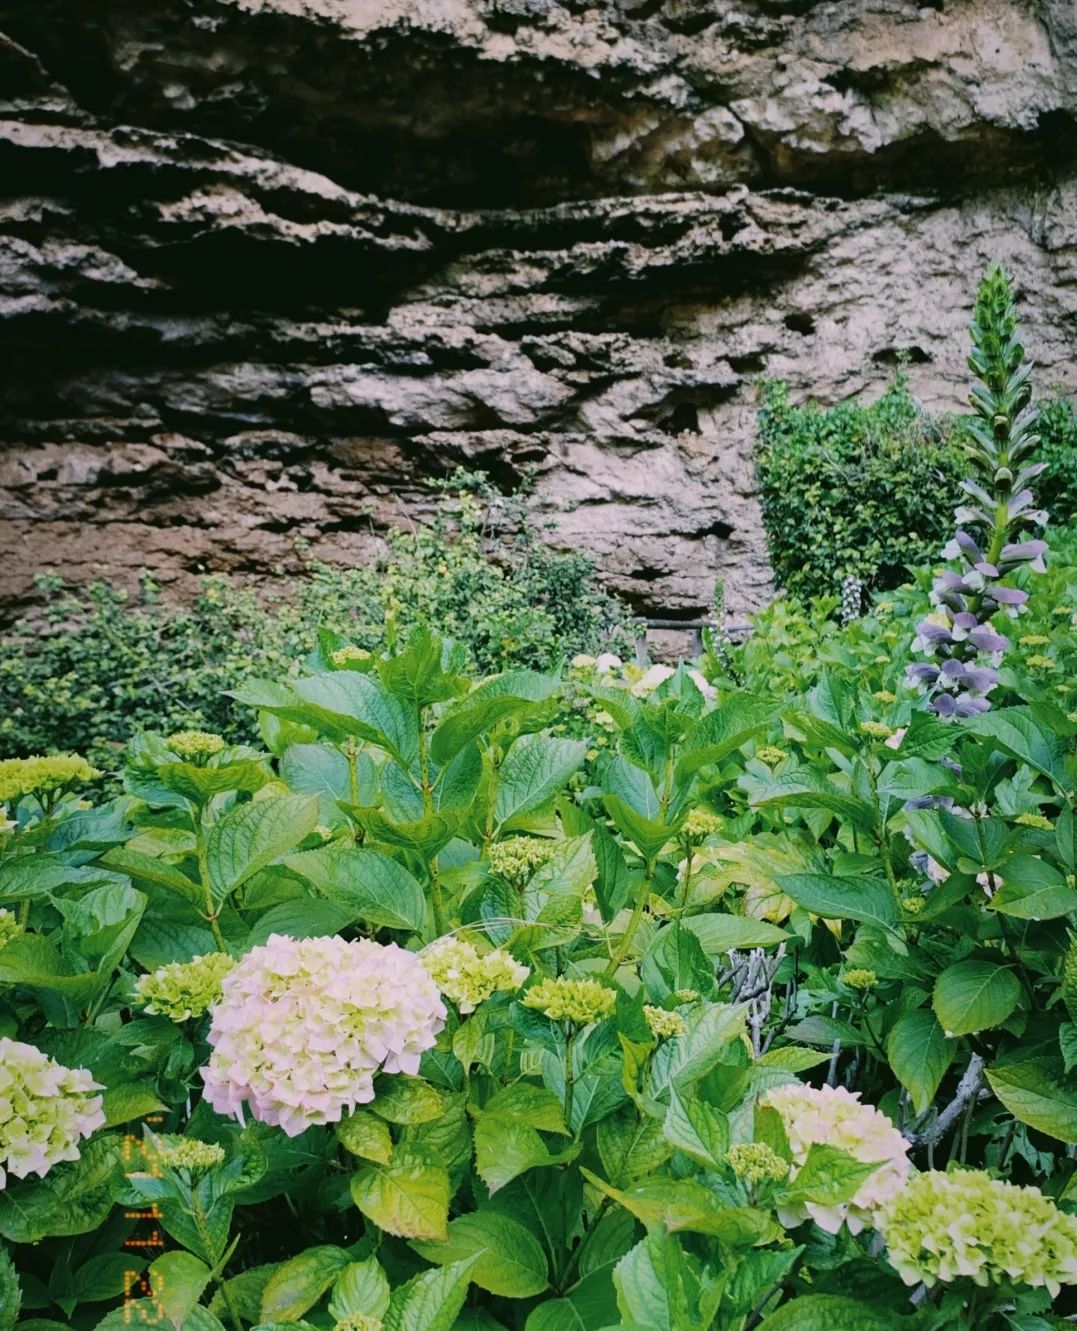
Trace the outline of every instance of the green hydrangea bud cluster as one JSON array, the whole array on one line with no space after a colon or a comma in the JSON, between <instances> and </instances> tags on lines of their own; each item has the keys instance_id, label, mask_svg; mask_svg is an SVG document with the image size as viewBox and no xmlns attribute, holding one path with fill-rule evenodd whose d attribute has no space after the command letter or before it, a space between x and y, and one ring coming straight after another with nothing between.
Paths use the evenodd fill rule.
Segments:
<instances>
[{"instance_id":1,"label":"green hydrangea bud cluster","mask_svg":"<svg viewBox=\"0 0 1077 1331\"><path fill-rule=\"evenodd\" d=\"M650 1005L644 1005L643 1011L648 1027L656 1040L679 1037L685 1034L686 1026L684 1018L679 1013Z\"/></svg>"},{"instance_id":2,"label":"green hydrangea bud cluster","mask_svg":"<svg viewBox=\"0 0 1077 1331\"><path fill-rule=\"evenodd\" d=\"M872 739L885 740L892 738L895 733L893 728L881 722L869 721L863 721L859 723L859 731Z\"/></svg>"},{"instance_id":3,"label":"green hydrangea bud cluster","mask_svg":"<svg viewBox=\"0 0 1077 1331\"><path fill-rule=\"evenodd\" d=\"M352 664L356 664L368 661L371 657L370 651L353 644L348 644L330 653L330 661L337 669L343 669Z\"/></svg>"},{"instance_id":4,"label":"green hydrangea bud cluster","mask_svg":"<svg viewBox=\"0 0 1077 1331\"><path fill-rule=\"evenodd\" d=\"M508 952L498 949L481 954L473 944L465 939L447 936L436 940L423 951L421 959L443 996L453 1002L463 1016L473 1011L497 991L513 991L519 988L530 973L529 967L519 964Z\"/></svg>"},{"instance_id":5,"label":"green hydrangea bud cluster","mask_svg":"<svg viewBox=\"0 0 1077 1331\"><path fill-rule=\"evenodd\" d=\"M925 909L926 903L926 899L921 895L917 896L908 896L902 899L901 904L902 908L907 914L916 915L920 914Z\"/></svg>"},{"instance_id":6,"label":"green hydrangea bud cluster","mask_svg":"<svg viewBox=\"0 0 1077 1331\"><path fill-rule=\"evenodd\" d=\"M25 758L0 759L0 802L11 802L30 794L45 795L70 787L87 783L99 777L102 773L80 756L68 754L47 756L36 755Z\"/></svg>"},{"instance_id":7,"label":"green hydrangea bud cluster","mask_svg":"<svg viewBox=\"0 0 1077 1331\"><path fill-rule=\"evenodd\" d=\"M542 839L526 837L515 837L489 845L487 854L489 866L494 872L511 883L519 884L527 881L536 868L549 861L555 851L554 843Z\"/></svg>"},{"instance_id":8,"label":"green hydrangea bud cluster","mask_svg":"<svg viewBox=\"0 0 1077 1331\"><path fill-rule=\"evenodd\" d=\"M226 740L219 734L200 730L187 730L174 733L167 738L166 743L168 748L180 758L190 761L203 760L220 752L226 747Z\"/></svg>"},{"instance_id":9,"label":"green hydrangea bud cluster","mask_svg":"<svg viewBox=\"0 0 1077 1331\"><path fill-rule=\"evenodd\" d=\"M878 983L878 977L875 971L864 968L853 968L841 974L841 980L846 986L854 990L865 991L875 988Z\"/></svg>"},{"instance_id":10,"label":"green hydrangea bud cluster","mask_svg":"<svg viewBox=\"0 0 1077 1331\"><path fill-rule=\"evenodd\" d=\"M21 1179L32 1173L42 1177L58 1162L78 1160L80 1153L78 1143L105 1124L101 1097L93 1093L102 1089L85 1069L71 1069L57 1063L34 1046L0 1037L0 1190L6 1186L8 1172Z\"/></svg>"},{"instance_id":11,"label":"green hydrangea bud cluster","mask_svg":"<svg viewBox=\"0 0 1077 1331\"><path fill-rule=\"evenodd\" d=\"M700 996L698 990L685 988L674 991L674 997L679 1005L688 1005L697 1001Z\"/></svg>"},{"instance_id":12,"label":"green hydrangea bud cluster","mask_svg":"<svg viewBox=\"0 0 1077 1331\"><path fill-rule=\"evenodd\" d=\"M1053 830L1053 825L1049 819L1041 814L1031 813L1024 813L1017 816L1014 820L1017 824L1030 827L1049 832Z\"/></svg>"},{"instance_id":13,"label":"green hydrangea bud cluster","mask_svg":"<svg viewBox=\"0 0 1077 1331\"><path fill-rule=\"evenodd\" d=\"M724 825L724 820L721 816L702 809L695 809L688 814L682 826L682 833L691 840L701 840L707 836L719 833Z\"/></svg>"},{"instance_id":14,"label":"green hydrangea bud cluster","mask_svg":"<svg viewBox=\"0 0 1077 1331\"><path fill-rule=\"evenodd\" d=\"M201 1016L222 998L221 981L235 968L236 962L225 953L216 952L197 957L186 963L169 963L139 978L135 986L135 1000L150 1013L167 1017L177 1023Z\"/></svg>"},{"instance_id":15,"label":"green hydrangea bud cluster","mask_svg":"<svg viewBox=\"0 0 1077 1331\"><path fill-rule=\"evenodd\" d=\"M226 1157L225 1149L218 1144L204 1142L194 1138L176 1137L157 1137L155 1141L156 1150L152 1154L162 1165L172 1169L183 1169L191 1171L205 1171L223 1163Z\"/></svg>"},{"instance_id":16,"label":"green hydrangea bud cluster","mask_svg":"<svg viewBox=\"0 0 1077 1331\"><path fill-rule=\"evenodd\" d=\"M762 1142L733 1145L727 1153L726 1160L735 1176L748 1186L754 1188L765 1182L779 1182L786 1178L790 1171L790 1163L784 1160L768 1145Z\"/></svg>"},{"instance_id":17,"label":"green hydrangea bud cluster","mask_svg":"<svg viewBox=\"0 0 1077 1331\"><path fill-rule=\"evenodd\" d=\"M362 1313L349 1313L342 1318L338 1319L334 1325L333 1331L382 1331L383 1321L378 1317Z\"/></svg>"},{"instance_id":18,"label":"green hydrangea bud cluster","mask_svg":"<svg viewBox=\"0 0 1077 1331\"><path fill-rule=\"evenodd\" d=\"M546 978L533 986L523 998L523 1004L541 1012L553 1021L565 1021L577 1026L585 1026L603 1020L615 1008L616 992L594 979L575 980L565 977Z\"/></svg>"},{"instance_id":19,"label":"green hydrangea bud cluster","mask_svg":"<svg viewBox=\"0 0 1077 1331\"><path fill-rule=\"evenodd\" d=\"M7 908L0 908L0 949L22 932L17 916Z\"/></svg>"},{"instance_id":20,"label":"green hydrangea bud cluster","mask_svg":"<svg viewBox=\"0 0 1077 1331\"><path fill-rule=\"evenodd\" d=\"M907 1285L949 1283L964 1276L982 1287L1012 1283L1044 1287L1055 1297L1063 1284L1077 1284L1077 1217L1063 1213L1035 1187L1022 1187L995 1179L983 1171L956 1169L950 1172L931 1171L914 1176L879 1216L878 1226L886 1239L889 1261Z\"/></svg>"},{"instance_id":21,"label":"green hydrangea bud cluster","mask_svg":"<svg viewBox=\"0 0 1077 1331\"><path fill-rule=\"evenodd\" d=\"M768 766L773 767L782 762L787 756L786 752L777 746L771 745L766 745L757 750L755 754L756 758Z\"/></svg>"}]
</instances>

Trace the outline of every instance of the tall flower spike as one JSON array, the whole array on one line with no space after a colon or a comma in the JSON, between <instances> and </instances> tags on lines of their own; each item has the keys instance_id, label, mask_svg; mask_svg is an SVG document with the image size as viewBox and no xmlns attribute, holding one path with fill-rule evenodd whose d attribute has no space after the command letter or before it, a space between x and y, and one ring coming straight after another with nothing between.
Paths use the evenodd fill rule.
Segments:
<instances>
[{"instance_id":1,"label":"tall flower spike","mask_svg":"<svg viewBox=\"0 0 1077 1331\"><path fill-rule=\"evenodd\" d=\"M1018 339L1012 285L1004 270L996 264L988 271L979 288L971 330L973 349L968 362L977 379L969 396L975 415L969 420L965 452L973 472L961 484L968 501L954 510L958 529L942 552L942 558L959 562L961 571L944 570L933 584L932 600L937 609L918 625L912 650L937 659L938 664L917 663L907 668L907 683L928 693L931 709L944 718L971 716L990 709L989 696L998 682L997 665L1010 642L986 621L999 612L1014 618L1023 612L1028 593L1003 581L1023 566L1042 572L1046 541L1025 538L1025 528L1046 523L1046 512L1035 509L1029 484L1044 468L1027 460L1038 443L1029 380L1031 366Z\"/></svg>"}]
</instances>

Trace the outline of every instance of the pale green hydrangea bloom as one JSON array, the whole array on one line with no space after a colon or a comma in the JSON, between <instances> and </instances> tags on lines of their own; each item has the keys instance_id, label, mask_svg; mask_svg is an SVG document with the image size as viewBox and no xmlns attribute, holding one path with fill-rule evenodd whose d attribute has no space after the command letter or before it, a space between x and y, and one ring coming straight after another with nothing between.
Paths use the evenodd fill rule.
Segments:
<instances>
[{"instance_id":1,"label":"pale green hydrangea bloom","mask_svg":"<svg viewBox=\"0 0 1077 1331\"><path fill-rule=\"evenodd\" d=\"M222 751L226 746L226 740L219 734L200 730L187 730L177 732L169 736L166 741L167 747L179 757L188 760L205 759Z\"/></svg>"},{"instance_id":2,"label":"pale green hydrangea bloom","mask_svg":"<svg viewBox=\"0 0 1077 1331\"><path fill-rule=\"evenodd\" d=\"M547 862L552 857L555 848L553 842L529 837L514 837L490 845L487 852L488 863L493 871L510 882L519 883L525 882L537 867Z\"/></svg>"},{"instance_id":3,"label":"pale green hydrangea bloom","mask_svg":"<svg viewBox=\"0 0 1077 1331\"><path fill-rule=\"evenodd\" d=\"M877 973L873 970L862 968L855 968L842 973L840 977L841 981L848 987L855 990L865 991L875 988L878 983Z\"/></svg>"},{"instance_id":4,"label":"pale green hydrangea bloom","mask_svg":"<svg viewBox=\"0 0 1077 1331\"><path fill-rule=\"evenodd\" d=\"M885 1238L890 1262L907 1285L948 1283L962 1276L983 1287L1009 1282L1045 1287L1054 1298L1063 1284L1077 1284L1077 1218L1064 1213L1035 1187L1022 1187L992 1178L984 1171L956 1169L948 1173L933 1171L914 1176L880 1215L878 1225Z\"/></svg>"},{"instance_id":5,"label":"pale green hydrangea bloom","mask_svg":"<svg viewBox=\"0 0 1077 1331\"><path fill-rule=\"evenodd\" d=\"M6 1186L8 1172L21 1179L32 1173L42 1177L57 1163L79 1159L79 1143L105 1124L101 1096L93 1093L102 1089L85 1069L71 1069L57 1063L34 1046L0 1037L0 1190Z\"/></svg>"},{"instance_id":6,"label":"pale green hydrangea bloom","mask_svg":"<svg viewBox=\"0 0 1077 1331\"><path fill-rule=\"evenodd\" d=\"M218 1144L204 1142L197 1139L177 1136L161 1136L154 1139L154 1149L147 1153L168 1168L195 1171L204 1171L223 1163L226 1157L225 1149Z\"/></svg>"},{"instance_id":7,"label":"pale green hydrangea bloom","mask_svg":"<svg viewBox=\"0 0 1077 1331\"><path fill-rule=\"evenodd\" d=\"M220 1001L222 994L222 981L235 967L236 963L228 954L216 952L197 957L188 962L169 963L139 978L135 986L135 1000L152 1014L164 1016L177 1023L202 1016L211 1006Z\"/></svg>"},{"instance_id":8,"label":"pale green hydrangea bloom","mask_svg":"<svg viewBox=\"0 0 1077 1331\"><path fill-rule=\"evenodd\" d=\"M29 794L44 795L72 786L88 783L102 774L78 754L35 756L0 760L0 802L10 802Z\"/></svg>"},{"instance_id":9,"label":"pale green hydrangea bloom","mask_svg":"<svg viewBox=\"0 0 1077 1331\"><path fill-rule=\"evenodd\" d=\"M756 758L768 766L773 767L782 762L787 756L786 752L777 746L771 745L765 745L758 749L755 755Z\"/></svg>"},{"instance_id":10,"label":"pale green hydrangea bloom","mask_svg":"<svg viewBox=\"0 0 1077 1331\"><path fill-rule=\"evenodd\" d=\"M686 1024L682 1015L674 1011L670 1011L651 1005L644 1005L643 1010L645 1019L652 1035L658 1040L682 1036L686 1030Z\"/></svg>"},{"instance_id":11,"label":"pale green hydrangea bloom","mask_svg":"<svg viewBox=\"0 0 1077 1331\"><path fill-rule=\"evenodd\" d=\"M337 1320L332 1331L382 1331L383 1321L378 1317L362 1313L351 1313Z\"/></svg>"},{"instance_id":12,"label":"pale green hydrangea bloom","mask_svg":"<svg viewBox=\"0 0 1077 1331\"><path fill-rule=\"evenodd\" d=\"M790 1171L790 1164L784 1160L766 1143L748 1143L731 1146L725 1157L735 1176L751 1188L768 1181L779 1182L786 1178Z\"/></svg>"},{"instance_id":13,"label":"pale green hydrangea bloom","mask_svg":"<svg viewBox=\"0 0 1077 1331\"><path fill-rule=\"evenodd\" d=\"M356 645L348 644L331 653L330 660L333 665L338 668L345 668L351 664L356 664L367 661L371 658L371 652Z\"/></svg>"},{"instance_id":14,"label":"pale green hydrangea bloom","mask_svg":"<svg viewBox=\"0 0 1077 1331\"><path fill-rule=\"evenodd\" d=\"M688 839L701 839L709 835L718 834L724 825L724 820L721 816L702 809L695 809L688 814L682 826L682 832Z\"/></svg>"},{"instance_id":15,"label":"pale green hydrangea bloom","mask_svg":"<svg viewBox=\"0 0 1077 1331\"><path fill-rule=\"evenodd\" d=\"M578 1026L585 1026L600 1021L609 1015L616 1003L616 992L594 979L573 980L566 977L546 978L532 987L522 1000L524 1005L536 1009L554 1021L566 1021Z\"/></svg>"},{"instance_id":16,"label":"pale green hydrangea bloom","mask_svg":"<svg viewBox=\"0 0 1077 1331\"><path fill-rule=\"evenodd\" d=\"M17 916L7 908L0 908L0 949L22 932Z\"/></svg>"},{"instance_id":17,"label":"pale green hydrangea bloom","mask_svg":"<svg viewBox=\"0 0 1077 1331\"><path fill-rule=\"evenodd\" d=\"M497 949L481 954L473 944L465 939L446 935L431 944L421 953L421 959L444 997L454 1003L463 1016L472 1012L482 1003L498 991L513 991L519 988L530 974L530 968L519 963L507 952Z\"/></svg>"}]
</instances>

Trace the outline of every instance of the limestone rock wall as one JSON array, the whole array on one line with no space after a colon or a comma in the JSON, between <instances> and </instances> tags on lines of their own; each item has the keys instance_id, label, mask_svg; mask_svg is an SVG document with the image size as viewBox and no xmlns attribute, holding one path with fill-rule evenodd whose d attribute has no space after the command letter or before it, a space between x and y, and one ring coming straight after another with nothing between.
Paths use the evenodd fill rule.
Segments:
<instances>
[{"instance_id":1,"label":"limestone rock wall","mask_svg":"<svg viewBox=\"0 0 1077 1331\"><path fill-rule=\"evenodd\" d=\"M553 520L552 541L593 552L608 582L646 613L691 617L707 606L718 574L738 609L760 603L769 586L750 461L754 382L764 372L789 378L795 395L831 401L884 384L901 357L928 406L958 407L964 388L965 327L978 273L994 257L1014 265L1040 384L1077 391L1077 7L1058 0L325 0L0 0L0 593L9 614L22 605L40 568L129 580L145 565L182 595L202 568L260 575L293 563L297 536L330 561L368 559L381 531L428 503L427 480L462 463L484 467L505 488L534 468L536 509Z\"/></svg>"}]
</instances>

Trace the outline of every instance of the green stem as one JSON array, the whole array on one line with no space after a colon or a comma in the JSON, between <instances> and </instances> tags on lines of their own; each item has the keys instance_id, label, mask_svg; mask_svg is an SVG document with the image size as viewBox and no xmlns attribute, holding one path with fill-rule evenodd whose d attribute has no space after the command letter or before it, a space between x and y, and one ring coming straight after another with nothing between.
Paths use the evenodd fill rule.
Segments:
<instances>
[{"instance_id":1,"label":"green stem","mask_svg":"<svg viewBox=\"0 0 1077 1331\"><path fill-rule=\"evenodd\" d=\"M201 815L196 823L198 867L205 905L204 917L207 921L213 934L218 951L224 952L228 950L218 921L218 910L214 903L208 871L206 840Z\"/></svg>"},{"instance_id":2,"label":"green stem","mask_svg":"<svg viewBox=\"0 0 1077 1331\"><path fill-rule=\"evenodd\" d=\"M633 940L641 921L644 909L649 898L656 868L656 859L646 861L645 871L628 925L618 945L614 950L604 973L606 977L612 976L628 956Z\"/></svg>"},{"instance_id":3,"label":"green stem","mask_svg":"<svg viewBox=\"0 0 1077 1331\"><path fill-rule=\"evenodd\" d=\"M416 712L418 739L418 757L420 788L425 818L431 816L434 812L433 789L430 780L430 763L427 737L423 723L422 709L417 707ZM436 933L440 936L446 932L447 922L443 893L435 854L428 863L432 902Z\"/></svg>"},{"instance_id":4,"label":"green stem","mask_svg":"<svg viewBox=\"0 0 1077 1331\"><path fill-rule=\"evenodd\" d=\"M565 1076L564 1113L565 1127L572 1131L571 1125L573 1108L575 1075L573 1060L573 1045L575 1034L573 1027L570 1023L565 1029Z\"/></svg>"},{"instance_id":5,"label":"green stem","mask_svg":"<svg viewBox=\"0 0 1077 1331\"><path fill-rule=\"evenodd\" d=\"M354 737L350 737L345 752L349 774L349 789L351 803L356 807L359 803L359 788L357 762L357 745Z\"/></svg>"}]
</instances>

